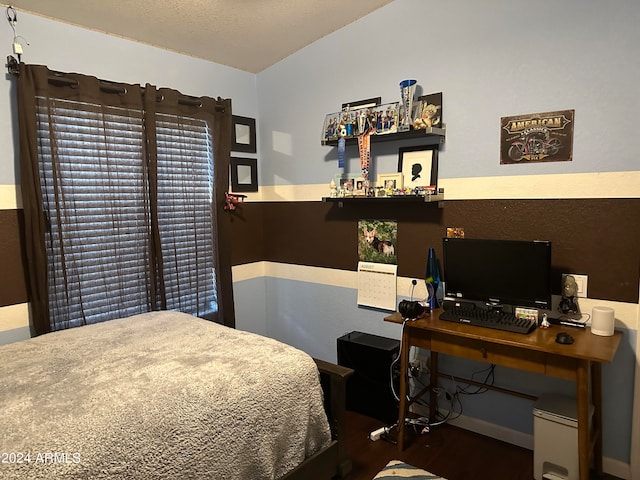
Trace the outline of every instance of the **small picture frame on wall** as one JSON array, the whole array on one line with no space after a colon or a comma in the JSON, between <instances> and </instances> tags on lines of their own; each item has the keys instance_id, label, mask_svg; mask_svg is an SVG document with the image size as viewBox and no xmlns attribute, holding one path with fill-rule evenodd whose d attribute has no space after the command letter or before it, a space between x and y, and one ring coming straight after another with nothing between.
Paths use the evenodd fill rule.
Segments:
<instances>
[{"instance_id":1,"label":"small picture frame on wall","mask_svg":"<svg viewBox=\"0 0 640 480\"><path fill-rule=\"evenodd\" d=\"M231 152L256 153L256 123L254 118L232 115L232 133Z\"/></svg>"},{"instance_id":2,"label":"small picture frame on wall","mask_svg":"<svg viewBox=\"0 0 640 480\"><path fill-rule=\"evenodd\" d=\"M376 186L385 190L400 190L404 188L403 181L403 173L386 173L384 174L378 174L377 179Z\"/></svg>"},{"instance_id":3,"label":"small picture frame on wall","mask_svg":"<svg viewBox=\"0 0 640 480\"><path fill-rule=\"evenodd\" d=\"M408 188L413 189L418 187L422 187L437 191L438 159L438 148L434 145L420 146L404 147L399 149L398 171L402 173L404 178L404 188Z\"/></svg>"},{"instance_id":4,"label":"small picture frame on wall","mask_svg":"<svg viewBox=\"0 0 640 480\"><path fill-rule=\"evenodd\" d=\"M236 193L249 192L258 192L257 167L257 159L253 158L247 158L231 157L230 161L231 173L231 180L232 192Z\"/></svg>"}]
</instances>

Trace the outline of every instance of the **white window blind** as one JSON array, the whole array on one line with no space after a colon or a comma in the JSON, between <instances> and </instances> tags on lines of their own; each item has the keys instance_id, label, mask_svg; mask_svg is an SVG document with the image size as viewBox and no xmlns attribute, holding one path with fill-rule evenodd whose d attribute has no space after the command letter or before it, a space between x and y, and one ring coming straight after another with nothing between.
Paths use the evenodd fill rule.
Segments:
<instances>
[{"instance_id":1,"label":"white window blind","mask_svg":"<svg viewBox=\"0 0 640 480\"><path fill-rule=\"evenodd\" d=\"M158 172L158 219L162 250L167 309L175 309L198 316L208 316L217 311L217 300L213 259L215 258L212 223L213 169L213 149L210 141L211 137L207 123L201 120L158 114L156 125Z\"/></svg>"},{"instance_id":2,"label":"white window blind","mask_svg":"<svg viewBox=\"0 0 640 480\"><path fill-rule=\"evenodd\" d=\"M199 315L218 310L213 271L213 234L211 220L212 167L213 157L206 122L162 115L157 115L158 169L158 206L149 204L149 185L145 163L143 114L140 110L96 105L74 101L41 99L38 108L38 149L44 204L50 227L47 239L49 295L52 326L54 330L103 321L149 311L156 305L151 293L157 264L152 257L150 244L151 208L157 208L159 236L161 240L168 308Z\"/></svg>"}]
</instances>

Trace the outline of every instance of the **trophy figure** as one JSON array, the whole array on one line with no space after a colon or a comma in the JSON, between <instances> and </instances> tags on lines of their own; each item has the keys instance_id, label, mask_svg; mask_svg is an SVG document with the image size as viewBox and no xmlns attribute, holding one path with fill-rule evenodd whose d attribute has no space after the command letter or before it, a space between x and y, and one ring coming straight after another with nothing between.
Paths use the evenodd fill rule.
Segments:
<instances>
[{"instance_id":1,"label":"trophy figure","mask_svg":"<svg viewBox=\"0 0 640 480\"><path fill-rule=\"evenodd\" d=\"M365 133L366 120L367 120L366 114L366 110L362 109L357 117L357 134L360 135L364 133Z\"/></svg>"},{"instance_id":2,"label":"trophy figure","mask_svg":"<svg viewBox=\"0 0 640 480\"><path fill-rule=\"evenodd\" d=\"M329 185L330 189L330 197L332 198L336 198L338 197L338 193L337 186L334 179L332 178Z\"/></svg>"},{"instance_id":3,"label":"trophy figure","mask_svg":"<svg viewBox=\"0 0 640 480\"><path fill-rule=\"evenodd\" d=\"M400 81L401 101L401 108L400 115L401 121L399 122L398 131L407 131L411 129L412 121L412 115L413 99L415 92L417 80L412 79Z\"/></svg>"}]
</instances>

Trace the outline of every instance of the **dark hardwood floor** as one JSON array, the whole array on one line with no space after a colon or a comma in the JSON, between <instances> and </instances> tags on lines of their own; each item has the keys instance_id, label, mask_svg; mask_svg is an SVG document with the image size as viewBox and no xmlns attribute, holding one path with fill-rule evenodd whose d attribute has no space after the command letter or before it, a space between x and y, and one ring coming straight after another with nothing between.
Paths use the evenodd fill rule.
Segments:
<instances>
[{"instance_id":1,"label":"dark hardwood floor","mask_svg":"<svg viewBox=\"0 0 640 480\"><path fill-rule=\"evenodd\" d=\"M432 429L430 433L414 437L408 448L402 453L398 452L396 445L383 440L372 442L368 437L370 432L384 426L384 422L348 410L347 415L347 449L354 467L348 480L370 480L391 460L400 460L451 480L533 480L533 452L529 450L449 425L443 425ZM614 479L615 477L604 475L603 479Z\"/></svg>"},{"instance_id":2,"label":"dark hardwood floor","mask_svg":"<svg viewBox=\"0 0 640 480\"><path fill-rule=\"evenodd\" d=\"M384 425L381 421L351 411L347 412L347 449L353 464L353 469L349 480L371 480L390 460L397 459L452 480L533 480L533 451L525 449L449 425L444 425L434 428L427 434L415 436L403 453L398 452L396 445L384 440L373 442L367 438L370 432Z\"/></svg>"}]
</instances>

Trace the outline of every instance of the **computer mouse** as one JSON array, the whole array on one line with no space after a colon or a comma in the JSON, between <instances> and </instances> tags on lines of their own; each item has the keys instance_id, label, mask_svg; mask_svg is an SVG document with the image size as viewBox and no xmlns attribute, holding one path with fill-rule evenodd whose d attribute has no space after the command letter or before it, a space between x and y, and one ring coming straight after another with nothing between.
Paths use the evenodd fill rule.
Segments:
<instances>
[{"instance_id":1,"label":"computer mouse","mask_svg":"<svg viewBox=\"0 0 640 480\"><path fill-rule=\"evenodd\" d=\"M569 334L565 332L559 332L556 337L555 341L558 343L563 344L572 344L574 341L573 337Z\"/></svg>"}]
</instances>

